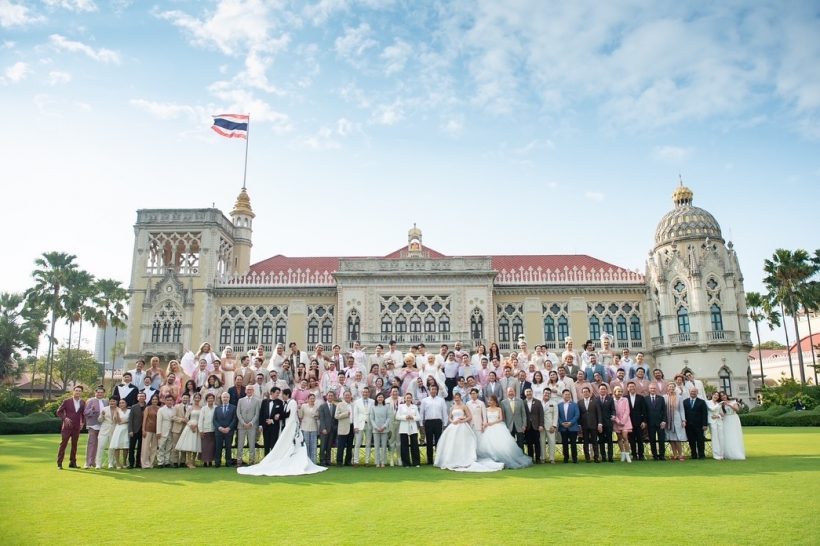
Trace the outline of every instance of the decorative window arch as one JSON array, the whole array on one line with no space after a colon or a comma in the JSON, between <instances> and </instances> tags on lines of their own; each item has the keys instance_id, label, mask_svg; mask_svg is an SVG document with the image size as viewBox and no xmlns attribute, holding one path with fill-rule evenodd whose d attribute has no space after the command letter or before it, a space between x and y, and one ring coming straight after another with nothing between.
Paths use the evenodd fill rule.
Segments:
<instances>
[{"instance_id":1,"label":"decorative window arch","mask_svg":"<svg viewBox=\"0 0 820 546\"><path fill-rule=\"evenodd\" d=\"M310 304L307 308L308 329L307 330L307 340L308 350L314 350L316 344L320 343L325 344L331 344L333 339L334 311L334 305L330 305L320 304L316 305Z\"/></svg>"},{"instance_id":2,"label":"decorative window arch","mask_svg":"<svg viewBox=\"0 0 820 546\"><path fill-rule=\"evenodd\" d=\"M563 340L570 336L569 324L568 320L566 316L561 316L558 320L558 340Z\"/></svg>"},{"instance_id":3,"label":"decorative window arch","mask_svg":"<svg viewBox=\"0 0 820 546\"><path fill-rule=\"evenodd\" d=\"M686 334L691 332L690 323L688 309L684 306L680 306L677 311L678 331L679 334Z\"/></svg>"},{"instance_id":4,"label":"decorative window arch","mask_svg":"<svg viewBox=\"0 0 820 546\"><path fill-rule=\"evenodd\" d=\"M236 353L243 353L250 349L254 349L261 344L267 352L272 352L274 340L284 343L287 330L287 306L277 305L228 305L220 308L219 320L220 330L218 351L223 350L225 346L231 345Z\"/></svg>"},{"instance_id":5,"label":"decorative window arch","mask_svg":"<svg viewBox=\"0 0 820 546\"><path fill-rule=\"evenodd\" d=\"M589 339L594 342L596 347L601 347L600 338L604 332L612 337L612 348L643 348L640 326L641 315L640 302L634 301L600 301L587 303ZM637 320L638 330L634 329L633 324Z\"/></svg>"},{"instance_id":6,"label":"decorative window arch","mask_svg":"<svg viewBox=\"0 0 820 546\"><path fill-rule=\"evenodd\" d=\"M182 313L175 303L170 300L166 300L155 310L152 323L151 338L151 343L181 343L182 318Z\"/></svg>"},{"instance_id":7,"label":"decorative window arch","mask_svg":"<svg viewBox=\"0 0 820 546\"><path fill-rule=\"evenodd\" d=\"M725 330L724 329L723 325L722 312L720 307L717 303L713 303L710 307L710 315L711 329L716 332Z\"/></svg>"},{"instance_id":8,"label":"decorative window arch","mask_svg":"<svg viewBox=\"0 0 820 546\"><path fill-rule=\"evenodd\" d=\"M603 328L604 332L614 337L614 325L612 317L608 314L603 317Z\"/></svg>"},{"instance_id":9,"label":"decorative window arch","mask_svg":"<svg viewBox=\"0 0 820 546\"><path fill-rule=\"evenodd\" d=\"M720 390L724 391L728 396L732 397L732 381L731 372L728 368L724 366L719 370L718 375L719 380L720 384Z\"/></svg>"},{"instance_id":10,"label":"decorative window arch","mask_svg":"<svg viewBox=\"0 0 820 546\"><path fill-rule=\"evenodd\" d=\"M559 340L563 340L569 335L568 320L568 302L554 302L552 303L542 303L542 311L544 342L549 349L557 349Z\"/></svg>"},{"instance_id":11,"label":"decorative window arch","mask_svg":"<svg viewBox=\"0 0 820 546\"><path fill-rule=\"evenodd\" d=\"M548 316L544 318L544 341L549 345L555 342L556 338L555 324L555 320L552 316Z\"/></svg>"},{"instance_id":12,"label":"decorative window arch","mask_svg":"<svg viewBox=\"0 0 820 546\"><path fill-rule=\"evenodd\" d=\"M510 343L510 326L509 319L505 316L500 318L498 323L499 327L499 343Z\"/></svg>"},{"instance_id":13,"label":"decorative window arch","mask_svg":"<svg viewBox=\"0 0 820 546\"><path fill-rule=\"evenodd\" d=\"M319 343L319 322L317 318L313 317L308 321L307 330L307 342L309 346L313 346Z\"/></svg>"},{"instance_id":14,"label":"decorative window arch","mask_svg":"<svg viewBox=\"0 0 820 546\"><path fill-rule=\"evenodd\" d=\"M629 340L629 335L626 318L623 314L619 314L616 321L616 339L620 342L625 342ZM640 337L637 338L640 339Z\"/></svg>"},{"instance_id":15,"label":"decorative window arch","mask_svg":"<svg viewBox=\"0 0 820 546\"><path fill-rule=\"evenodd\" d=\"M524 333L523 320L521 316L514 316L512 322L512 334L513 340L518 340L522 337Z\"/></svg>"},{"instance_id":16,"label":"decorative window arch","mask_svg":"<svg viewBox=\"0 0 820 546\"><path fill-rule=\"evenodd\" d=\"M484 319L483 314L480 309L477 307L472 310L470 321L470 330L472 339L476 342L480 341L484 339Z\"/></svg>"},{"instance_id":17,"label":"decorative window arch","mask_svg":"<svg viewBox=\"0 0 820 546\"><path fill-rule=\"evenodd\" d=\"M254 318L249 321L247 331L247 342L249 346L255 346L259 344L259 324L256 318Z\"/></svg>"},{"instance_id":18,"label":"decorative window arch","mask_svg":"<svg viewBox=\"0 0 820 546\"><path fill-rule=\"evenodd\" d=\"M589 317L589 331L590 339L595 340L599 339L601 334L600 326L600 322L597 316Z\"/></svg>"},{"instance_id":19,"label":"decorative window arch","mask_svg":"<svg viewBox=\"0 0 820 546\"><path fill-rule=\"evenodd\" d=\"M358 311L354 308L349 312L347 322L347 338L350 342L360 340L360 317Z\"/></svg>"},{"instance_id":20,"label":"decorative window arch","mask_svg":"<svg viewBox=\"0 0 820 546\"><path fill-rule=\"evenodd\" d=\"M498 342L501 350L506 350L517 349L517 344L518 336L523 334L523 303L506 303L497 305Z\"/></svg>"},{"instance_id":21,"label":"decorative window arch","mask_svg":"<svg viewBox=\"0 0 820 546\"><path fill-rule=\"evenodd\" d=\"M440 317L439 322L439 327L438 325L439 332L450 332L450 321L448 315L445 314Z\"/></svg>"},{"instance_id":22,"label":"decorative window arch","mask_svg":"<svg viewBox=\"0 0 820 546\"><path fill-rule=\"evenodd\" d=\"M642 334L641 321L638 315L633 315L630 320L630 336L632 340L639 341L642 339ZM659 323L660 326L660 320Z\"/></svg>"}]
</instances>

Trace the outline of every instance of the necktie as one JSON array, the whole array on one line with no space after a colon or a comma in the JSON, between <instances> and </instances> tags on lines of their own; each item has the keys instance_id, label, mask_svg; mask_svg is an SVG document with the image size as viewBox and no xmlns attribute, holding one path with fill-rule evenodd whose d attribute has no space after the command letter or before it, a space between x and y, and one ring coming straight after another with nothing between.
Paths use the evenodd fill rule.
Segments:
<instances>
[{"instance_id":1,"label":"necktie","mask_svg":"<svg viewBox=\"0 0 820 546\"><path fill-rule=\"evenodd\" d=\"M655 399L655 396L654 395L651 397L651 401L654 406Z\"/></svg>"}]
</instances>

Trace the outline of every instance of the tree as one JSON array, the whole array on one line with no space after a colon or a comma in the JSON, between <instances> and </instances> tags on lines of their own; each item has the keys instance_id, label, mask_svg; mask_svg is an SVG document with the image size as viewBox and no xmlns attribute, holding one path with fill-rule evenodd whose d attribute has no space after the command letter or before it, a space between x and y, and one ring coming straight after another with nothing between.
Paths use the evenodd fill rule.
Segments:
<instances>
[{"instance_id":1,"label":"tree","mask_svg":"<svg viewBox=\"0 0 820 546\"><path fill-rule=\"evenodd\" d=\"M801 296L806 290L806 285L817 273L820 268L820 263L811 258L805 250L800 249L793 251L778 248L773 255L772 259L765 260L764 265L765 276L764 284L769 292L770 299L782 305L783 313L791 316L794 323L801 383L805 385L806 383L803 355L800 345L800 338L797 314L801 304ZM789 351L790 365L791 369L791 356Z\"/></svg>"},{"instance_id":2,"label":"tree","mask_svg":"<svg viewBox=\"0 0 820 546\"><path fill-rule=\"evenodd\" d=\"M68 358L70 353L67 348L59 347L54 356L54 380L60 384L64 391L68 385L84 384L88 386L96 384L100 373L101 364L96 359L92 353L86 350L80 349L75 349L71 355L70 364Z\"/></svg>"},{"instance_id":3,"label":"tree","mask_svg":"<svg viewBox=\"0 0 820 546\"><path fill-rule=\"evenodd\" d=\"M44 314L41 307L32 307L22 294L5 293L0 293L0 379L18 376L22 371L22 367L14 367L12 360L20 357L21 351L32 352L36 350L40 336L45 330Z\"/></svg>"},{"instance_id":4,"label":"tree","mask_svg":"<svg viewBox=\"0 0 820 546\"><path fill-rule=\"evenodd\" d=\"M749 317L754 323L758 343L757 346L761 378L761 386L765 385L764 380L764 376L762 354L762 346L760 340L759 325L760 321L766 321L772 331L775 326L780 326L780 315L776 310L772 309L772 305L770 300L757 292L748 292L746 295L746 305L749 313Z\"/></svg>"},{"instance_id":5,"label":"tree","mask_svg":"<svg viewBox=\"0 0 820 546\"><path fill-rule=\"evenodd\" d=\"M76 347L79 349L81 341L82 322L84 317L88 314L88 304L93 294L94 277L90 273L83 271L74 271L69 278L69 291L66 298L66 321L69 325L68 346L68 350L65 360L63 364L67 370L71 365L71 347L73 335L73 327L75 323L80 322L80 338ZM63 392L66 388L66 382L63 382Z\"/></svg>"},{"instance_id":6,"label":"tree","mask_svg":"<svg viewBox=\"0 0 820 546\"><path fill-rule=\"evenodd\" d=\"M758 349L769 350L782 350L787 348L786 346L779 342L775 340L770 340L757 344L752 348L756 350Z\"/></svg>"},{"instance_id":7,"label":"tree","mask_svg":"<svg viewBox=\"0 0 820 546\"><path fill-rule=\"evenodd\" d=\"M26 292L26 297L32 306L40 306L49 310L51 315L50 322L49 348L45 368L44 398L50 400L51 394L55 337L54 336L57 319L65 316L65 305L71 277L77 269L76 256L69 254L57 252L46 252L34 262L36 267L32 274L36 285Z\"/></svg>"},{"instance_id":8,"label":"tree","mask_svg":"<svg viewBox=\"0 0 820 546\"><path fill-rule=\"evenodd\" d=\"M103 332L110 326L115 327L115 341L119 329L125 327L125 321L128 318L125 312L125 306L128 300L128 292L122 287L120 282L110 279L100 279L95 283L96 293L94 300L97 310L97 326L103 328ZM106 336L103 334L103 358L107 357L106 350ZM113 361L111 371L113 380L114 372L114 364ZM103 380L105 371L105 364L103 361Z\"/></svg>"}]
</instances>

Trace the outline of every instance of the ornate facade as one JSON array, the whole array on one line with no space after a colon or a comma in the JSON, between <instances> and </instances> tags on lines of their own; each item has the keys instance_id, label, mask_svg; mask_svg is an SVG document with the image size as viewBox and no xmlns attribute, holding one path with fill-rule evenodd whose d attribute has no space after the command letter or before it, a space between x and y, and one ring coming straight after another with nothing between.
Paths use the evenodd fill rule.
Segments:
<instances>
[{"instance_id":1,"label":"ornate facade","mask_svg":"<svg viewBox=\"0 0 820 546\"><path fill-rule=\"evenodd\" d=\"M692 192L681 185L673 196L675 206L660 222L644 275L583 255L447 256L422 245L422 231L414 225L408 232L407 246L381 257L287 257L279 255L251 264L253 210L247 192L243 187L229 218L217 209L140 210L137 217L131 284L130 327L127 346L128 357L155 355L169 359L208 340L219 351L229 344L239 353L263 344L269 353L276 343L294 341L303 348L336 343L349 348L355 339L370 347L394 339L403 347L422 342L433 347L460 340L468 347L496 340L503 350L515 349L519 336L561 352L564 338L571 335L579 348L587 338L598 340L603 332L613 335L614 347L642 351L669 375L687 366L713 385L729 385L734 395L749 398L751 382L746 354L751 346L741 275L731 242L725 244L717 221L709 213L692 205Z\"/></svg>"}]
</instances>

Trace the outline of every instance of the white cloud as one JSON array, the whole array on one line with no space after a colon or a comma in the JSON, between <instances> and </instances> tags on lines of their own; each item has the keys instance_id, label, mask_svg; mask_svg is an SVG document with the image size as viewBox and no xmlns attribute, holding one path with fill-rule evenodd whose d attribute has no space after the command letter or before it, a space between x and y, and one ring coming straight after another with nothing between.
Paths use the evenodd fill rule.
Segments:
<instances>
[{"instance_id":1,"label":"white cloud","mask_svg":"<svg viewBox=\"0 0 820 546\"><path fill-rule=\"evenodd\" d=\"M373 33L370 27L367 23L363 23L355 28L347 27L343 36L338 37L335 41L335 50L339 56L352 61L361 56L369 49L377 46L378 42L371 37Z\"/></svg>"},{"instance_id":2,"label":"white cloud","mask_svg":"<svg viewBox=\"0 0 820 546\"><path fill-rule=\"evenodd\" d=\"M98 8L93 0L43 0L44 4L50 7L57 7L76 12L95 12Z\"/></svg>"},{"instance_id":3,"label":"white cloud","mask_svg":"<svg viewBox=\"0 0 820 546\"><path fill-rule=\"evenodd\" d=\"M596 202L603 202L605 198L605 194L601 192L595 191L586 191L583 196L588 200Z\"/></svg>"},{"instance_id":4,"label":"white cloud","mask_svg":"<svg viewBox=\"0 0 820 546\"><path fill-rule=\"evenodd\" d=\"M441 130L451 136L456 136L460 135L463 131L464 126L462 120L454 117L451 117L444 122L441 126Z\"/></svg>"},{"instance_id":5,"label":"white cloud","mask_svg":"<svg viewBox=\"0 0 820 546\"><path fill-rule=\"evenodd\" d=\"M48 81L49 85L55 86L56 85L65 84L70 82L72 78L71 74L66 72L54 70L49 72Z\"/></svg>"},{"instance_id":6,"label":"white cloud","mask_svg":"<svg viewBox=\"0 0 820 546\"><path fill-rule=\"evenodd\" d=\"M179 104L172 102L159 102L142 99L131 99L128 103L132 106L146 112L159 119L165 120L186 117L192 119L202 119L207 116L202 108L197 108L187 105Z\"/></svg>"},{"instance_id":7,"label":"white cloud","mask_svg":"<svg viewBox=\"0 0 820 546\"><path fill-rule=\"evenodd\" d=\"M24 26L30 24L45 21L44 17L35 14L31 12L30 8L24 5L14 3L9 0L0 0L0 27L7 28L15 26Z\"/></svg>"},{"instance_id":8,"label":"white cloud","mask_svg":"<svg viewBox=\"0 0 820 546\"><path fill-rule=\"evenodd\" d=\"M655 146L652 152L652 155L655 160L664 161L674 163L679 163L689 158L689 156L693 153L693 149L684 147L668 145L661 146Z\"/></svg>"},{"instance_id":9,"label":"white cloud","mask_svg":"<svg viewBox=\"0 0 820 546\"><path fill-rule=\"evenodd\" d=\"M347 0L320 0L319 2L305 7L304 12L305 16L316 26L324 24L329 18L339 12L348 11L349 7Z\"/></svg>"},{"instance_id":10,"label":"white cloud","mask_svg":"<svg viewBox=\"0 0 820 546\"><path fill-rule=\"evenodd\" d=\"M541 150L549 150L554 149L554 143L549 139L544 140L538 139L534 139L522 147L511 150L515 155L528 155L534 151Z\"/></svg>"},{"instance_id":11,"label":"white cloud","mask_svg":"<svg viewBox=\"0 0 820 546\"><path fill-rule=\"evenodd\" d=\"M306 148L314 150L320 150L339 149L341 146L339 142L333 139L334 130L328 127L321 127L316 134L301 140L300 145Z\"/></svg>"},{"instance_id":12,"label":"white cloud","mask_svg":"<svg viewBox=\"0 0 820 546\"><path fill-rule=\"evenodd\" d=\"M410 44L400 39L396 39L393 45L386 47L380 56L386 63L385 74L390 75L403 70L408 60L413 53L413 49Z\"/></svg>"},{"instance_id":13,"label":"white cloud","mask_svg":"<svg viewBox=\"0 0 820 546\"><path fill-rule=\"evenodd\" d=\"M336 123L336 131L339 136L345 137L351 134L357 128L355 124L349 120L345 118L339 118Z\"/></svg>"},{"instance_id":14,"label":"white cloud","mask_svg":"<svg viewBox=\"0 0 820 546\"><path fill-rule=\"evenodd\" d=\"M5 78L12 83L18 83L25 79L31 70L28 64L24 62L18 62L5 69Z\"/></svg>"},{"instance_id":15,"label":"white cloud","mask_svg":"<svg viewBox=\"0 0 820 546\"><path fill-rule=\"evenodd\" d=\"M12 49L16 46L16 42L8 40L4 40L2 44L2 48L5 49Z\"/></svg>"},{"instance_id":16,"label":"white cloud","mask_svg":"<svg viewBox=\"0 0 820 546\"><path fill-rule=\"evenodd\" d=\"M52 34L49 38L51 44L59 51L77 52L85 55L95 61L106 63L118 64L122 61L118 52L105 48L95 49L88 45L78 41L72 41L58 34Z\"/></svg>"},{"instance_id":17,"label":"white cloud","mask_svg":"<svg viewBox=\"0 0 820 546\"><path fill-rule=\"evenodd\" d=\"M405 118L405 114L402 101L397 99L397 100L390 104L384 104L377 107L372 114L372 121L377 124L391 126L397 124Z\"/></svg>"}]
</instances>

